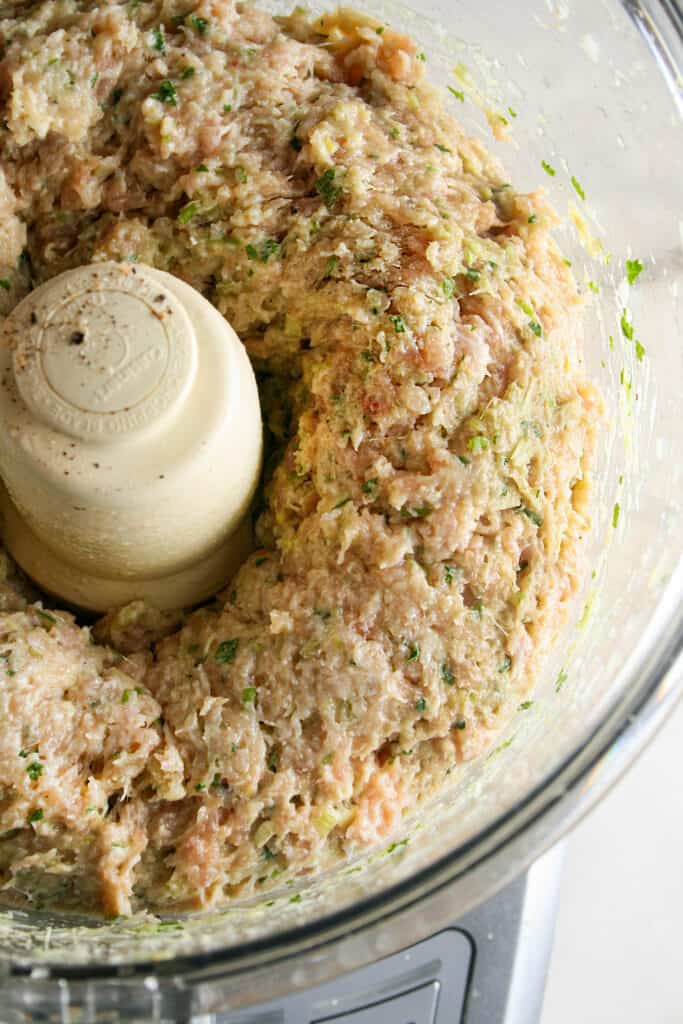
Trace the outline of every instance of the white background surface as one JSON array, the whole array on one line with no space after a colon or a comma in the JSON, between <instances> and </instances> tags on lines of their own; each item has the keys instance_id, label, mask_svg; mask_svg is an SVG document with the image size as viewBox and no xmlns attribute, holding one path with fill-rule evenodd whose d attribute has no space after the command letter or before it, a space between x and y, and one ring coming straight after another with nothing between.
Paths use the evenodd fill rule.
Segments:
<instances>
[{"instance_id":1,"label":"white background surface","mask_svg":"<svg viewBox=\"0 0 683 1024\"><path fill-rule=\"evenodd\" d=\"M542 1024L683 1024L683 701L663 729L622 781L568 839L555 945L551 960Z\"/></svg>"}]
</instances>

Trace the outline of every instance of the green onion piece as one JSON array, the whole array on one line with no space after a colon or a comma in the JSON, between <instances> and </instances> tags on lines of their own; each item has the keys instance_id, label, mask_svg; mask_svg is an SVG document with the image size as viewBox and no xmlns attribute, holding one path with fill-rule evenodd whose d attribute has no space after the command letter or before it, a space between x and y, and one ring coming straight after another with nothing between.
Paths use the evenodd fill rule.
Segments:
<instances>
[{"instance_id":1,"label":"green onion piece","mask_svg":"<svg viewBox=\"0 0 683 1024\"><path fill-rule=\"evenodd\" d=\"M335 183L337 172L335 168L328 168L317 180L314 186L315 190L321 198L328 209L333 207L337 201L341 193L341 187Z\"/></svg>"},{"instance_id":2,"label":"green onion piece","mask_svg":"<svg viewBox=\"0 0 683 1024\"><path fill-rule=\"evenodd\" d=\"M640 275L643 269L643 265L638 259L632 260L626 260L626 272L628 284L632 286Z\"/></svg>"},{"instance_id":3,"label":"green onion piece","mask_svg":"<svg viewBox=\"0 0 683 1024\"><path fill-rule=\"evenodd\" d=\"M445 683L452 686L455 682L455 677L452 670L451 666L449 662L443 662L441 666L441 676Z\"/></svg>"},{"instance_id":4,"label":"green onion piece","mask_svg":"<svg viewBox=\"0 0 683 1024\"><path fill-rule=\"evenodd\" d=\"M574 175L571 178L571 183L579 197L583 200L586 198L585 193L582 187Z\"/></svg>"},{"instance_id":5,"label":"green onion piece","mask_svg":"<svg viewBox=\"0 0 683 1024\"><path fill-rule=\"evenodd\" d=\"M255 704L257 691L255 687L251 686L243 689L241 699L243 707L248 707Z\"/></svg>"},{"instance_id":6,"label":"green onion piece","mask_svg":"<svg viewBox=\"0 0 683 1024\"><path fill-rule=\"evenodd\" d=\"M449 85L447 87L449 92L457 99L461 102L464 102L465 97L464 92L456 89Z\"/></svg>"},{"instance_id":7,"label":"green onion piece","mask_svg":"<svg viewBox=\"0 0 683 1024\"><path fill-rule=\"evenodd\" d=\"M616 529L618 525L620 513L620 507L619 503L615 503L613 510L612 521L612 526Z\"/></svg>"},{"instance_id":8,"label":"green onion piece","mask_svg":"<svg viewBox=\"0 0 683 1024\"><path fill-rule=\"evenodd\" d=\"M409 663L418 661L420 657L421 651L419 643L415 642L408 645L408 655L406 661Z\"/></svg>"},{"instance_id":9,"label":"green onion piece","mask_svg":"<svg viewBox=\"0 0 683 1024\"><path fill-rule=\"evenodd\" d=\"M160 102L173 106L177 106L177 95L175 87L169 79L164 79L160 84L158 90L152 94L152 97Z\"/></svg>"},{"instance_id":10,"label":"green onion piece","mask_svg":"<svg viewBox=\"0 0 683 1024\"><path fill-rule=\"evenodd\" d=\"M177 219L178 223L182 224L186 224L201 210L201 204L196 201L191 201L181 208L178 214Z\"/></svg>"},{"instance_id":11,"label":"green onion piece","mask_svg":"<svg viewBox=\"0 0 683 1024\"><path fill-rule=\"evenodd\" d=\"M546 171L547 174L554 177L556 173L555 169L546 161L544 159L541 163L542 168Z\"/></svg>"}]
</instances>

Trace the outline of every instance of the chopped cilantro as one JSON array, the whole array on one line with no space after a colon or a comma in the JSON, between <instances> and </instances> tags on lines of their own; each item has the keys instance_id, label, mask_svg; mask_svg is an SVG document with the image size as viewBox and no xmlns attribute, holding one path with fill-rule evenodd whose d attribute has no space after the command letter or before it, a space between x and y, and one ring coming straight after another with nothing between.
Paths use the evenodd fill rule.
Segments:
<instances>
[{"instance_id":1,"label":"chopped cilantro","mask_svg":"<svg viewBox=\"0 0 683 1024\"><path fill-rule=\"evenodd\" d=\"M328 168L315 182L315 190L321 198L328 209L333 207L337 201L341 193L341 187L335 183L337 172L335 168Z\"/></svg>"},{"instance_id":2,"label":"chopped cilantro","mask_svg":"<svg viewBox=\"0 0 683 1024\"><path fill-rule=\"evenodd\" d=\"M161 26L155 26L152 31L152 44L153 48L160 52L164 52L165 48L165 43L163 31Z\"/></svg>"},{"instance_id":3,"label":"chopped cilantro","mask_svg":"<svg viewBox=\"0 0 683 1024\"><path fill-rule=\"evenodd\" d=\"M322 765L328 765L332 763L334 759L334 752L330 751L325 754L322 759Z\"/></svg>"},{"instance_id":4,"label":"chopped cilantro","mask_svg":"<svg viewBox=\"0 0 683 1024\"><path fill-rule=\"evenodd\" d=\"M448 277L443 280L441 284L442 291L444 296L446 300L453 298L455 291L455 283L452 278Z\"/></svg>"},{"instance_id":5,"label":"chopped cilantro","mask_svg":"<svg viewBox=\"0 0 683 1024\"><path fill-rule=\"evenodd\" d=\"M465 97L464 92L456 89L449 85L447 87L449 92L457 99L461 102L464 102Z\"/></svg>"},{"instance_id":6,"label":"chopped cilantro","mask_svg":"<svg viewBox=\"0 0 683 1024\"><path fill-rule=\"evenodd\" d=\"M555 169L546 161L544 159L541 163L542 168L546 171L547 174L554 177L556 173Z\"/></svg>"},{"instance_id":7,"label":"chopped cilantro","mask_svg":"<svg viewBox=\"0 0 683 1024\"><path fill-rule=\"evenodd\" d=\"M455 682L455 677L452 670L450 663L446 661L442 663L440 671L443 681L449 685L453 685Z\"/></svg>"},{"instance_id":8,"label":"chopped cilantro","mask_svg":"<svg viewBox=\"0 0 683 1024\"><path fill-rule=\"evenodd\" d=\"M530 709L533 706L534 702L533 700L529 700L522 702L519 706L519 710L525 711Z\"/></svg>"},{"instance_id":9,"label":"chopped cilantro","mask_svg":"<svg viewBox=\"0 0 683 1024\"><path fill-rule=\"evenodd\" d=\"M366 494L374 494L378 485L378 478L371 478L363 483L361 487L361 491Z\"/></svg>"},{"instance_id":10,"label":"chopped cilantro","mask_svg":"<svg viewBox=\"0 0 683 1024\"><path fill-rule=\"evenodd\" d=\"M452 154L452 150L446 146L439 143L435 143L434 146L441 152L445 153Z\"/></svg>"},{"instance_id":11,"label":"chopped cilantro","mask_svg":"<svg viewBox=\"0 0 683 1024\"><path fill-rule=\"evenodd\" d=\"M191 201L184 205L179 212L177 218L178 223L185 225L198 213L201 208L201 204L196 201Z\"/></svg>"},{"instance_id":12,"label":"chopped cilantro","mask_svg":"<svg viewBox=\"0 0 683 1024\"><path fill-rule=\"evenodd\" d=\"M28 818L28 822L32 824L39 822L44 819L44 811L41 809L36 809L31 812Z\"/></svg>"},{"instance_id":13,"label":"chopped cilantro","mask_svg":"<svg viewBox=\"0 0 683 1024\"><path fill-rule=\"evenodd\" d=\"M421 713L425 712L427 708L427 703L425 698L419 698L415 703L415 710Z\"/></svg>"},{"instance_id":14,"label":"chopped cilantro","mask_svg":"<svg viewBox=\"0 0 683 1024\"><path fill-rule=\"evenodd\" d=\"M425 503L425 505L419 506L412 506L404 505L401 509L401 516L405 519L425 518L427 516L433 511L433 507L429 503Z\"/></svg>"},{"instance_id":15,"label":"chopped cilantro","mask_svg":"<svg viewBox=\"0 0 683 1024\"><path fill-rule=\"evenodd\" d=\"M613 510L612 521L612 526L616 529L618 525L620 513L620 507L619 503L615 503Z\"/></svg>"},{"instance_id":16,"label":"chopped cilantro","mask_svg":"<svg viewBox=\"0 0 683 1024\"><path fill-rule=\"evenodd\" d=\"M228 103L224 104L222 109L224 113L228 113L232 112L233 107L231 103Z\"/></svg>"},{"instance_id":17,"label":"chopped cilantro","mask_svg":"<svg viewBox=\"0 0 683 1024\"><path fill-rule=\"evenodd\" d=\"M177 106L177 95L175 87L169 78L161 81L157 91L152 93L152 97L160 102L173 106Z\"/></svg>"},{"instance_id":18,"label":"chopped cilantro","mask_svg":"<svg viewBox=\"0 0 683 1024\"><path fill-rule=\"evenodd\" d=\"M192 66L187 65L183 70L180 77L184 80L186 80L194 76L196 69Z\"/></svg>"},{"instance_id":19,"label":"chopped cilantro","mask_svg":"<svg viewBox=\"0 0 683 1024\"><path fill-rule=\"evenodd\" d=\"M267 263L271 256L280 255L280 244L274 239L265 239L258 248L254 245L250 243L245 246L245 251L247 256L250 261L257 261L263 263Z\"/></svg>"},{"instance_id":20,"label":"chopped cilantro","mask_svg":"<svg viewBox=\"0 0 683 1024\"><path fill-rule=\"evenodd\" d=\"M233 638L221 642L217 647L214 657L216 662L220 664L230 663L234 661L239 647L239 638Z\"/></svg>"},{"instance_id":21,"label":"chopped cilantro","mask_svg":"<svg viewBox=\"0 0 683 1024\"><path fill-rule=\"evenodd\" d=\"M201 16L193 15L189 19L193 28L202 36L206 34L209 26L209 21Z\"/></svg>"},{"instance_id":22,"label":"chopped cilantro","mask_svg":"<svg viewBox=\"0 0 683 1024\"><path fill-rule=\"evenodd\" d=\"M196 172L200 172L207 173L209 170L208 166L202 163L196 166L195 169Z\"/></svg>"},{"instance_id":23,"label":"chopped cilantro","mask_svg":"<svg viewBox=\"0 0 683 1024\"><path fill-rule=\"evenodd\" d=\"M248 178L247 172L243 166L239 165L235 168L236 177L239 183L244 184L247 182Z\"/></svg>"},{"instance_id":24,"label":"chopped cilantro","mask_svg":"<svg viewBox=\"0 0 683 1024\"><path fill-rule=\"evenodd\" d=\"M540 337L543 335L543 330L541 324L536 321L529 321L527 326L532 332L535 336Z\"/></svg>"},{"instance_id":25,"label":"chopped cilantro","mask_svg":"<svg viewBox=\"0 0 683 1024\"><path fill-rule=\"evenodd\" d=\"M36 781L44 774L44 768L43 764L37 761L33 761L26 766L26 771L32 781Z\"/></svg>"},{"instance_id":26,"label":"chopped cilantro","mask_svg":"<svg viewBox=\"0 0 683 1024\"><path fill-rule=\"evenodd\" d=\"M416 59L419 61L424 62L426 61L426 57L423 51L420 52L416 54Z\"/></svg>"},{"instance_id":27,"label":"chopped cilantro","mask_svg":"<svg viewBox=\"0 0 683 1024\"><path fill-rule=\"evenodd\" d=\"M408 663L414 662L419 660L420 658L421 651L419 643L415 642L408 645L408 655L406 659Z\"/></svg>"},{"instance_id":28,"label":"chopped cilantro","mask_svg":"<svg viewBox=\"0 0 683 1024\"><path fill-rule=\"evenodd\" d=\"M532 213L528 218L528 222L529 224L533 224L537 222L539 218L537 214L536 213Z\"/></svg>"},{"instance_id":29,"label":"chopped cilantro","mask_svg":"<svg viewBox=\"0 0 683 1024\"><path fill-rule=\"evenodd\" d=\"M628 283L629 285L633 285L643 270L643 265L638 259L632 260L628 259L626 262L626 272Z\"/></svg>"},{"instance_id":30,"label":"chopped cilantro","mask_svg":"<svg viewBox=\"0 0 683 1024\"><path fill-rule=\"evenodd\" d=\"M581 199L584 200L586 198L584 190L574 175L571 178L571 183L574 189Z\"/></svg>"},{"instance_id":31,"label":"chopped cilantro","mask_svg":"<svg viewBox=\"0 0 683 1024\"><path fill-rule=\"evenodd\" d=\"M452 585L456 575L456 571L455 568L449 565L444 565L444 581L448 586Z\"/></svg>"},{"instance_id":32,"label":"chopped cilantro","mask_svg":"<svg viewBox=\"0 0 683 1024\"><path fill-rule=\"evenodd\" d=\"M97 83L99 78L99 74L98 72L94 72L91 76L89 81L91 88L95 87Z\"/></svg>"},{"instance_id":33,"label":"chopped cilantro","mask_svg":"<svg viewBox=\"0 0 683 1024\"><path fill-rule=\"evenodd\" d=\"M243 707L248 707L255 704L257 691L255 687L251 686L243 689L241 699Z\"/></svg>"},{"instance_id":34,"label":"chopped cilantro","mask_svg":"<svg viewBox=\"0 0 683 1024\"><path fill-rule=\"evenodd\" d=\"M406 326L402 316L398 315L391 315L389 318L393 325L394 329L397 334L406 333Z\"/></svg>"}]
</instances>

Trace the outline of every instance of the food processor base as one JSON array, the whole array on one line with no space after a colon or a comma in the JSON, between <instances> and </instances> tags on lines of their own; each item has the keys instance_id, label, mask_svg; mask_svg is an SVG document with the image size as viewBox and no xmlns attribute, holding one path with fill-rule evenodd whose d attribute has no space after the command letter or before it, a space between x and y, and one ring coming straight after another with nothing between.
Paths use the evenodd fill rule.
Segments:
<instances>
[{"instance_id":1,"label":"food processor base","mask_svg":"<svg viewBox=\"0 0 683 1024\"><path fill-rule=\"evenodd\" d=\"M390 957L321 986L246 1010L190 1017L181 1024L465 1024L532 1024L540 1020L547 969L553 938L564 849L561 844L544 855L526 873L489 900L436 935Z\"/></svg>"}]
</instances>

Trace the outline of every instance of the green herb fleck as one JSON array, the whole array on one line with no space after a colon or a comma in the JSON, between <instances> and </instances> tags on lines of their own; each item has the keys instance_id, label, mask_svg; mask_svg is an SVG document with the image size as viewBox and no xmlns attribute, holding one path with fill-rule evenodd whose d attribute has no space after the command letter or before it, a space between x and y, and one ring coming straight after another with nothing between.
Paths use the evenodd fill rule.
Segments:
<instances>
[{"instance_id":1,"label":"green herb fleck","mask_svg":"<svg viewBox=\"0 0 683 1024\"><path fill-rule=\"evenodd\" d=\"M413 642L408 645L408 655L405 660L410 663L418 661L420 658L421 651L419 643Z\"/></svg>"},{"instance_id":2,"label":"green herb fleck","mask_svg":"<svg viewBox=\"0 0 683 1024\"><path fill-rule=\"evenodd\" d=\"M511 668L512 664L512 660L510 656L506 655L499 667L498 670L499 673L507 673Z\"/></svg>"},{"instance_id":3,"label":"green herb fleck","mask_svg":"<svg viewBox=\"0 0 683 1024\"><path fill-rule=\"evenodd\" d=\"M289 902L292 903L300 903L302 900L302 895L299 893L296 894L290 897Z\"/></svg>"},{"instance_id":4,"label":"green herb fleck","mask_svg":"<svg viewBox=\"0 0 683 1024\"><path fill-rule=\"evenodd\" d=\"M39 822L44 819L44 811L41 809L34 809L30 814L28 818L28 822L32 824Z\"/></svg>"},{"instance_id":5,"label":"green herb fleck","mask_svg":"<svg viewBox=\"0 0 683 1024\"><path fill-rule=\"evenodd\" d=\"M217 647L214 657L216 662L220 664L232 663L235 659L239 646L239 638L233 638L221 642Z\"/></svg>"},{"instance_id":6,"label":"green herb fleck","mask_svg":"<svg viewBox=\"0 0 683 1024\"><path fill-rule=\"evenodd\" d=\"M482 435L477 435L469 438L468 445L469 449L473 452L477 452L485 450L489 448L489 439Z\"/></svg>"},{"instance_id":7,"label":"green herb fleck","mask_svg":"<svg viewBox=\"0 0 683 1024\"><path fill-rule=\"evenodd\" d=\"M530 709L534 704L534 700L525 701L519 705L519 710L525 711Z\"/></svg>"},{"instance_id":8,"label":"green herb fleck","mask_svg":"<svg viewBox=\"0 0 683 1024\"><path fill-rule=\"evenodd\" d=\"M443 662L441 666L441 676L444 682L449 685L453 685L455 682L455 677L452 670L451 666L449 662Z\"/></svg>"},{"instance_id":9,"label":"green herb fleck","mask_svg":"<svg viewBox=\"0 0 683 1024\"><path fill-rule=\"evenodd\" d=\"M195 167L195 171L198 172L207 173L209 170L208 166L202 163L203 164L200 164Z\"/></svg>"},{"instance_id":10,"label":"green herb fleck","mask_svg":"<svg viewBox=\"0 0 683 1024\"><path fill-rule=\"evenodd\" d=\"M592 280L587 280L587 287L595 294L599 294L599 286L596 282Z\"/></svg>"},{"instance_id":11,"label":"green herb fleck","mask_svg":"<svg viewBox=\"0 0 683 1024\"><path fill-rule=\"evenodd\" d=\"M169 78L161 81L161 82L157 91L152 94L152 97L160 102L173 106L177 106L177 95L175 87Z\"/></svg>"},{"instance_id":12,"label":"green herb fleck","mask_svg":"<svg viewBox=\"0 0 683 1024\"><path fill-rule=\"evenodd\" d=\"M26 766L26 771L32 781L36 781L44 774L44 768L43 764L37 761L33 761Z\"/></svg>"},{"instance_id":13,"label":"green herb fleck","mask_svg":"<svg viewBox=\"0 0 683 1024\"><path fill-rule=\"evenodd\" d=\"M555 689L558 694L561 690L568 678L568 672L563 668L559 673L555 685Z\"/></svg>"},{"instance_id":14,"label":"green herb fleck","mask_svg":"<svg viewBox=\"0 0 683 1024\"><path fill-rule=\"evenodd\" d=\"M243 166L239 165L235 168L236 177L239 183L244 184L247 182L248 178L247 172Z\"/></svg>"},{"instance_id":15,"label":"green herb fleck","mask_svg":"<svg viewBox=\"0 0 683 1024\"><path fill-rule=\"evenodd\" d=\"M293 135L290 140L290 147L296 152L300 152L303 147L303 143L301 139L297 135Z\"/></svg>"},{"instance_id":16,"label":"green herb fleck","mask_svg":"<svg viewBox=\"0 0 683 1024\"><path fill-rule=\"evenodd\" d=\"M257 691L255 687L251 686L243 689L241 699L243 707L246 708L255 704Z\"/></svg>"},{"instance_id":17,"label":"green herb fleck","mask_svg":"<svg viewBox=\"0 0 683 1024\"><path fill-rule=\"evenodd\" d=\"M452 278L448 277L443 280L441 284L442 291L444 296L446 300L450 300L454 296L455 292L455 283Z\"/></svg>"},{"instance_id":18,"label":"green herb fleck","mask_svg":"<svg viewBox=\"0 0 683 1024\"><path fill-rule=\"evenodd\" d=\"M455 729L460 730L464 730L467 725L466 721L463 719L457 719L454 723Z\"/></svg>"},{"instance_id":19,"label":"green herb fleck","mask_svg":"<svg viewBox=\"0 0 683 1024\"><path fill-rule=\"evenodd\" d=\"M46 611L41 609L36 609L36 613L38 616L48 627L57 624L57 619L53 615Z\"/></svg>"},{"instance_id":20,"label":"green herb fleck","mask_svg":"<svg viewBox=\"0 0 683 1024\"><path fill-rule=\"evenodd\" d=\"M621 324L621 330L624 337L628 340L633 340L633 324L629 320L627 310L624 308L622 312L620 324Z\"/></svg>"},{"instance_id":21,"label":"green herb fleck","mask_svg":"<svg viewBox=\"0 0 683 1024\"><path fill-rule=\"evenodd\" d=\"M129 702L132 691L129 689L124 689L121 696L121 704L124 705Z\"/></svg>"},{"instance_id":22,"label":"green herb fleck","mask_svg":"<svg viewBox=\"0 0 683 1024\"><path fill-rule=\"evenodd\" d=\"M183 70L181 74L181 79L187 80L194 76L196 69L192 66L187 65Z\"/></svg>"},{"instance_id":23,"label":"green herb fleck","mask_svg":"<svg viewBox=\"0 0 683 1024\"><path fill-rule=\"evenodd\" d=\"M632 286L640 275L643 269L643 265L638 259L632 260L628 259L626 262L626 272L628 284Z\"/></svg>"},{"instance_id":24,"label":"green herb fleck","mask_svg":"<svg viewBox=\"0 0 683 1024\"><path fill-rule=\"evenodd\" d=\"M394 329L397 334L406 333L406 326L402 316L398 315L391 315L389 318L393 325Z\"/></svg>"},{"instance_id":25,"label":"green herb fleck","mask_svg":"<svg viewBox=\"0 0 683 1024\"><path fill-rule=\"evenodd\" d=\"M91 76L89 81L91 89L95 87L99 79L99 72L94 72Z\"/></svg>"},{"instance_id":26,"label":"green herb fleck","mask_svg":"<svg viewBox=\"0 0 683 1024\"><path fill-rule=\"evenodd\" d=\"M341 193L341 187L335 183L337 172L335 168L329 168L316 180L314 188L323 201L325 205L329 209L333 207L337 201Z\"/></svg>"},{"instance_id":27,"label":"green herb fleck","mask_svg":"<svg viewBox=\"0 0 683 1024\"><path fill-rule=\"evenodd\" d=\"M420 52L416 54L416 59L419 61L424 62L426 61L426 57L423 51Z\"/></svg>"},{"instance_id":28,"label":"green herb fleck","mask_svg":"<svg viewBox=\"0 0 683 1024\"><path fill-rule=\"evenodd\" d=\"M456 569L452 566L448 565L444 565L444 580L447 585L451 586L456 576Z\"/></svg>"},{"instance_id":29,"label":"green herb fleck","mask_svg":"<svg viewBox=\"0 0 683 1024\"><path fill-rule=\"evenodd\" d=\"M461 102L464 102L465 97L464 92L456 89L449 85L447 87L449 92L457 99Z\"/></svg>"},{"instance_id":30,"label":"green herb fleck","mask_svg":"<svg viewBox=\"0 0 683 1024\"><path fill-rule=\"evenodd\" d=\"M529 224L533 224L537 222L539 218L537 214L536 213L532 213L528 218L528 222Z\"/></svg>"},{"instance_id":31,"label":"green herb fleck","mask_svg":"<svg viewBox=\"0 0 683 1024\"><path fill-rule=\"evenodd\" d=\"M586 198L584 190L574 175L571 178L571 184L578 195L583 201Z\"/></svg>"},{"instance_id":32,"label":"green herb fleck","mask_svg":"<svg viewBox=\"0 0 683 1024\"><path fill-rule=\"evenodd\" d=\"M6 291L9 291L11 287L10 281L4 278L0 278L0 288Z\"/></svg>"},{"instance_id":33,"label":"green herb fleck","mask_svg":"<svg viewBox=\"0 0 683 1024\"><path fill-rule=\"evenodd\" d=\"M222 109L225 114L232 112L234 106L230 103L225 103Z\"/></svg>"},{"instance_id":34,"label":"green herb fleck","mask_svg":"<svg viewBox=\"0 0 683 1024\"><path fill-rule=\"evenodd\" d=\"M452 154L452 150L444 145L439 143L435 143L434 146L441 152L445 153Z\"/></svg>"},{"instance_id":35,"label":"green herb fleck","mask_svg":"<svg viewBox=\"0 0 683 1024\"><path fill-rule=\"evenodd\" d=\"M465 456L458 454L457 457L460 462L465 466L467 466L471 464L471 460Z\"/></svg>"},{"instance_id":36,"label":"green herb fleck","mask_svg":"<svg viewBox=\"0 0 683 1024\"><path fill-rule=\"evenodd\" d=\"M426 712L427 707L427 703L425 697L418 699L415 703L415 710L420 713Z\"/></svg>"},{"instance_id":37,"label":"green herb fleck","mask_svg":"<svg viewBox=\"0 0 683 1024\"><path fill-rule=\"evenodd\" d=\"M408 845L409 839L407 838L400 841L394 842L390 844L386 851L387 855L391 854L397 850L404 847Z\"/></svg>"},{"instance_id":38,"label":"green herb fleck","mask_svg":"<svg viewBox=\"0 0 683 1024\"><path fill-rule=\"evenodd\" d=\"M645 352L645 350L640 341L637 338L635 341L635 349L636 357L639 362L642 362Z\"/></svg>"},{"instance_id":39,"label":"green herb fleck","mask_svg":"<svg viewBox=\"0 0 683 1024\"><path fill-rule=\"evenodd\" d=\"M160 52L164 52L165 48L165 43L163 31L161 26L155 26L152 31L152 44L153 48Z\"/></svg>"},{"instance_id":40,"label":"green herb fleck","mask_svg":"<svg viewBox=\"0 0 683 1024\"><path fill-rule=\"evenodd\" d=\"M508 106L507 110L512 118L517 118L517 112L510 106Z\"/></svg>"},{"instance_id":41,"label":"green herb fleck","mask_svg":"<svg viewBox=\"0 0 683 1024\"><path fill-rule=\"evenodd\" d=\"M616 529L618 525L620 513L620 507L619 503L615 503L613 510L612 521L612 526Z\"/></svg>"},{"instance_id":42,"label":"green herb fleck","mask_svg":"<svg viewBox=\"0 0 683 1024\"><path fill-rule=\"evenodd\" d=\"M553 177L557 174L555 170L546 160L541 161L541 165L548 175Z\"/></svg>"},{"instance_id":43,"label":"green herb fleck","mask_svg":"<svg viewBox=\"0 0 683 1024\"><path fill-rule=\"evenodd\" d=\"M338 261L338 257L335 255L331 255L328 259L326 263L324 276L323 277L323 281L332 277L337 267Z\"/></svg>"},{"instance_id":44,"label":"green herb fleck","mask_svg":"<svg viewBox=\"0 0 683 1024\"><path fill-rule=\"evenodd\" d=\"M527 517L533 524L540 528L543 523L543 518L538 512L530 508L523 506L515 510Z\"/></svg>"},{"instance_id":45,"label":"green herb fleck","mask_svg":"<svg viewBox=\"0 0 683 1024\"><path fill-rule=\"evenodd\" d=\"M201 16L192 15L190 18L190 22L193 27L202 36L206 34L209 26L209 21Z\"/></svg>"},{"instance_id":46,"label":"green herb fleck","mask_svg":"<svg viewBox=\"0 0 683 1024\"><path fill-rule=\"evenodd\" d=\"M342 499L333 506L332 510L336 510L343 507L351 501L351 496Z\"/></svg>"},{"instance_id":47,"label":"green herb fleck","mask_svg":"<svg viewBox=\"0 0 683 1024\"><path fill-rule=\"evenodd\" d=\"M363 483L361 487L361 491L366 494L374 495L375 491L378 486L378 478L371 478Z\"/></svg>"},{"instance_id":48,"label":"green herb fleck","mask_svg":"<svg viewBox=\"0 0 683 1024\"><path fill-rule=\"evenodd\" d=\"M178 214L177 219L178 223L183 225L189 223L193 218L201 209L201 204L196 201L191 201L182 207Z\"/></svg>"},{"instance_id":49,"label":"green herb fleck","mask_svg":"<svg viewBox=\"0 0 683 1024\"><path fill-rule=\"evenodd\" d=\"M529 317L533 318L535 314L533 309L530 305L520 298L516 298L516 303L523 312Z\"/></svg>"},{"instance_id":50,"label":"green herb fleck","mask_svg":"<svg viewBox=\"0 0 683 1024\"><path fill-rule=\"evenodd\" d=\"M481 276L479 271L473 268L467 268L465 272L465 277L469 280L473 282L478 282Z\"/></svg>"},{"instance_id":51,"label":"green herb fleck","mask_svg":"<svg viewBox=\"0 0 683 1024\"><path fill-rule=\"evenodd\" d=\"M541 324L535 321L529 321L527 326L532 332L535 336L540 337L543 335L543 330Z\"/></svg>"}]
</instances>

